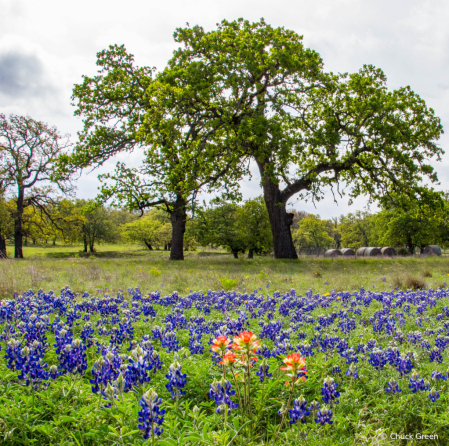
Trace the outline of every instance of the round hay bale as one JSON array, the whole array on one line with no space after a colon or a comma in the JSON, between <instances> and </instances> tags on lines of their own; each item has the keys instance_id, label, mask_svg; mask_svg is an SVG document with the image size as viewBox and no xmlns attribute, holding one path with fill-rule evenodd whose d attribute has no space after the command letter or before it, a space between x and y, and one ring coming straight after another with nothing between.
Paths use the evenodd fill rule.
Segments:
<instances>
[{"instance_id":1,"label":"round hay bale","mask_svg":"<svg viewBox=\"0 0 449 446\"><path fill-rule=\"evenodd\" d=\"M436 245L430 245L426 247L425 247L423 251L423 255L434 256L441 256L442 254L442 252L440 247Z\"/></svg>"},{"instance_id":2,"label":"round hay bale","mask_svg":"<svg viewBox=\"0 0 449 446\"><path fill-rule=\"evenodd\" d=\"M367 257L373 257L381 255L381 251L379 248L375 247L368 247L364 252L364 256Z\"/></svg>"},{"instance_id":3,"label":"round hay bale","mask_svg":"<svg viewBox=\"0 0 449 446\"><path fill-rule=\"evenodd\" d=\"M388 257L392 257L397 255L396 251L394 248L390 247L383 247L382 246L381 251L382 256Z\"/></svg>"},{"instance_id":4,"label":"round hay bale","mask_svg":"<svg viewBox=\"0 0 449 446\"><path fill-rule=\"evenodd\" d=\"M358 257L363 257L365 253L366 247L362 247L358 249L357 248L356 255Z\"/></svg>"},{"instance_id":5,"label":"round hay bale","mask_svg":"<svg viewBox=\"0 0 449 446\"><path fill-rule=\"evenodd\" d=\"M329 249L331 250L327 250L324 254L324 257L334 257L341 256L342 254L342 252L340 250L336 249Z\"/></svg>"},{"instance_id":6,"label":"round hay bale","mask_svg":"<svg viewBox=\"0 0 449 446\"><path fill-rule=\"evenodd\" d=\"M354 256L356 254L354 250L350 248L345 248L341 249L342 256Z\"/></svg>"}]
</instances>

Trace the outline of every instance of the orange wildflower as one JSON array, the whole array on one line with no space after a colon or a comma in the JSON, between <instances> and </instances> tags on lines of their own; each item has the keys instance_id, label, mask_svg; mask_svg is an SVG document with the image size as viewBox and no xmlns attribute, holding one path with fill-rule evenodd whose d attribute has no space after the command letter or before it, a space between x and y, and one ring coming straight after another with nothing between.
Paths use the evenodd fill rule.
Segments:
<instances>
[{"instance_id":1,"label":"orange wildflower","mask_svg":"<svg viewBox=\"0 0 449 446\"><path fill-rule=\"evenodd\" d=\"M251 352L256 353L259 347L260 340L257 340L257 337L253 333L248 331L245 331L234 337L234 341L232 347L233 349L238 350L253 351Z\"/></svg>"},{"instance_id":2,"label":"orange wildflower","mask_svg":"<svg viewBox=\"0 0 449 446\"><path fill-rule=\"evenodd\" d=\"M211 346L211 350L217 353L220 352L224 353L225 351L228 347L231 342L226 336L219 336L213 340L213 345Z\"/></svg>"},{"instance_id":3,"label":"orange wildflower","mask_svg":"<svg viewBox=\"0 0 449 446\"><path fill-rule=\"evenodd\" d=\"M226 366L228 366L233 363L236 362L237 359L235 355L231 352L230 352L223 356L222 362L221 360L220 363Z\"/></svg>"},{"instance_id":4,"label":"orange wildflower","mask_svg":"<svg viewBox=\"0 0 449 446\"><path fill-rule=\"evenodd\" d=\"M302 358L299 353L294 353L287 356L283 361L285 366L281 367L281 370L286 371L288 376L292 378L293 384L300 380L305 381L307 377L306 360L303 356Z\"/></svg>"}]
</instances>

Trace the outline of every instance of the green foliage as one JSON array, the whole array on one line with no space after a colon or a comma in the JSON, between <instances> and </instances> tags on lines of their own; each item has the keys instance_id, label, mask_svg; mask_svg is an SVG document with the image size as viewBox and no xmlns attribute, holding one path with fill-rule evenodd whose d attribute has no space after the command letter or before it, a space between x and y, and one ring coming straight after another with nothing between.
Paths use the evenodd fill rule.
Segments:
<instances>
[{"instance_id":1,"label":"green foliage","mask_svg":"<svg viewBox=\"0 0 449 446\"><path fill-rule=\"evenodd\" d=\"M262 196L253 199L247 200L238 208L236 215L239 233L243 243L247 249L252 250L258 254L271 252L273 243L271 230L268 213Z\"/></svg>"},{"instance_id":2,"label":"green foliage","mask_svg":"<svg viewBox=\"0 0 449 446\"><path fill-rule=\"evenodd\" d=\"M190 224L190 228L188 233L195 237L199 244L203 246L209 245L222 246L227 248L237 257L239 252L244 252L248 249L259 254L270 252L272 247L272 236L267 211L261 196L255 199L246 201L241 205L234 203L221 202L219 199L213 202L211 206L198 209L196 217Z\"/></svg>"},{"instance_id":3,"label":"green foliage","mask_svg":"<svg viewBox=\"0 0 449 446\"><path fill-rule=\"evenodd\" d=\"M411 200L404 196L398 195L393 196L390 201L385 203L384 209L373 217L374 230L380 245L406 246L410 254L414 253L416 247L424 247L430 244L439 244L446 245L447 222L449 215L449 207L445 198L441 193L436 193L431 191L422 197Z\"/></svg>"},{"instance_id":4,"label":"green foliage","mask_svg":"<svg viewBox=\"0 0 449 446\"><path fill-rule=\"evenodd\" d=\"M300 248L325 248L331 246L335 240L329 233L329 229L328 222L320 219L320 215L309 215L298 222L298 229L293 232L293 238Z\"/></svg>"},{"instance_id":5,"label":"green foliage","mask_svg":"<svg viewBox=\"0 0 449 446\"><path fill-rule=\"evenodd\" d=\"M117 243L120 239L118 221L122 220L120 212L118 212L112 209L108 209L103 206L99 206L92 200L77 200L77 204L80 208L81 212L85 219L82 224L80 234L84 244L84 250L86 253L88 247L90 252L95 252L95 243Z\"/></svg>"},{"instance_id":6,"label":"green foliage","mask_svg":"<svg viewBox=\"0 0 449 446\"><path fill-rule=\"evenodd\" d=\"M443 131L440 119L409 86L388 92L386 75L381 70L366 64L357 73L343 74L324 73L321 57L314 51L304 48L301 37L292 31L272 27L263 21L253 23L240 19L234 22L222 21L215 30L207 32L200 26L176 30L175 40L185 46L176 51L169 65L184 75L189 88L196 86L201 74L203 84L214 83L217 93L212 107L205 101L204 109L218 111L221 120L231 117L225 124L231 134L236 135L235 142L241 158L250 157L255 160L259 169L272 226L275 256L293 258L297 255L285 247L291 244L285 212L286 202L299 193L299 199L311 198L319 201L327 189L345 184L350 200L365 193L374 199L379 199L392 191L399 191L413 198L425 178L433 182L437 181L436 172L430 163L431 159L439 160L443 150L436 144ZM217 116L213 112L208 122L216 122Z\"/></svg>"},{"instance_id":7,"label":"green foliage","mask_svg":"<svg viewBox=\"0 0 449 446\"><path fill-rule=\"evenodd\" d=\"M152 245L160 242L159 232L163 226L159 221L153 219L151 215L144 215L144 216L134 221L127 223L121 227L122 236L124 240L133 243L145 244L150 249L152 249Z\"/></svg>"},{"instance_id":8,"label":"green foliage","mask_svg":"<svg viewBox=\"0 0 449 446\"><path fill-rule=\"evenodd\" d=\"M375 246L373 238L373 223L372 221L373 217L370 213L359 210L353 213L350 213L345 216L340 216L339 223L339 229L341 233L341 241L342 247L351 247L355 248L364 247Z\"/></svg>"},{"instance_id":9,"label":"green foliage","mask_svg":"<svg viewBox=\"0 0 449 446\"><path fill-rule=\"evenodd\" d=\"M225 290L229 291L227 290L235 289L237 285L237 280L235 279L231 279L224 277L225 278L220 278L220 282Z\"/></svg>"},{"instance_id":10,"label":"green foliage","mask_svg":"<svg viewBox=\"0 0 449 446\"><path fill-rule=\"evenodd\" d=\"M236 256L245 250L245 241L239 229L237 217L238 209L238 205L233 203L224 203L216 202L209 207L199 208L197 211L196 221L192 222L191 232L195 235L196 239L200 245L204 246L209 245L222 246L228 249Z\"/></svg>"}]
</instances>

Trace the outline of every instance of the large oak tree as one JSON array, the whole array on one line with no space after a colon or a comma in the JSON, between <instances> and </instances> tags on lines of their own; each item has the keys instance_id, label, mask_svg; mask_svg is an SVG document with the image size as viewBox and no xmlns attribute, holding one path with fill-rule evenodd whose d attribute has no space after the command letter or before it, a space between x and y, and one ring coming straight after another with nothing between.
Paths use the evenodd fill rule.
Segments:
<instances>
[{"instance_id":1,"label":"large oak tree","mask_svg":"<svg viewBox=\"0 0 449 446\"><path fill-rule=\"evenodd\" d=\"M269 214L276 258L297 258L290 231L294 215L286 211L287 202L293 198L319 200L329 187L336 194L346 193L351 198L365 193L375 200L394 191L401 191L412 196L418 192L423 177L437 182L437 176L429 162L431 158L439 159L442 151L436 143L443 130L440 121L422 99L408 87L388 91L384 72L371 66L364 66L359 72L352 74L340 74L324 73L320 55L302 46L302 37L283 28L273 28L262 21L253 24L241 19L234 22L223 21L216 30L207 32L200 26L177 30L175 37L183 46L169 63L172 68L194 66L199 73L207 73L209 83L212 74L217 88L221 88L220 100L214 104L219 114L233 116L228 122L229 131L234 132L240 157L251 157L259 168L265 201Z\"/></svg>"},{"instance_id":2,"label":"large oak tree","mask_svg":"<svg viewBox=\"0 0 449 446\"><path fill-rule=\"evenodd\" d=\"M126 204L130 210L142 210L155 206L163 209L170 214L172 226L171 260L183 260L183 240L186 227L187 212L199 191L221 190L229 196L235 194L237 186L236 179L245 169L241 159L234 152L227 139L225 121L215 109L206 105L216 102L216 86L207 79L203 82L204 73L199 74L194 67L167 69L156 75L152 68L135 66L133 55L128 54L123 46L112 46L98 54L99 73L93 77L84 76L84 82L74 87L73 98L77 107L76 114L83 117L84 127L73 155L64 160L65 168L99 166L118 153L139 150L144 159L140 167L135 168L122 163L117 164L116 172L100 177L104 182L101 199L111 198L114 204L122 206Z\"/></svg>"}]
</instances>

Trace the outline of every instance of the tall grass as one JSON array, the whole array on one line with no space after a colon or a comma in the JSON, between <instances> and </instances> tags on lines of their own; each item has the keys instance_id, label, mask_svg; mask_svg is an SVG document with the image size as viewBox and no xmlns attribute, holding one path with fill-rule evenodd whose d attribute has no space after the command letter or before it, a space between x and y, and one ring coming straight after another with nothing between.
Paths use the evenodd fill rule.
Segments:
<instances>
[{"instance_id":1,"label":"tall grass","mask_svg":"<svg viewBox=\"0 0 449 446\"><path fill-rule=\"evenodd\" d=\"M29 289L52 289L56 291L67 285L77 292L115 291L137 286L144 290L177 291L183 293L189 290L228 289L231 282L233 289L251 291L257 288L285 291L293 287L303 293L311 289L316 292L350 291L361 287L380 290L439 287L449 280L449 258L411 258L335 259L303 258L292 261L260 257L251 260L244 258L236 260L222 252L185 252L186 260L182 262L172 262L168 260L169 254L165 251L152 251L139 249L127 250L122 247L114 251L111 246L105 246L97 253L83 257L74 257L78 251L62 251L63 247L56 247L57 251L40 247L29 247L28 258L21 260L10 259L0 261L0 298L12 297L14 292L22 292ZM55 253L62 256L55 258Z\"/></svg>"}]
</instances>

